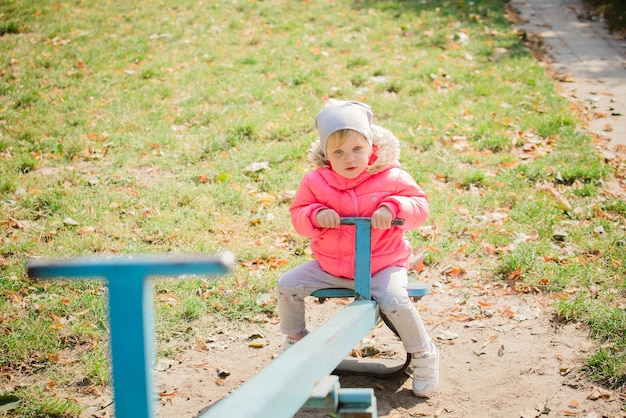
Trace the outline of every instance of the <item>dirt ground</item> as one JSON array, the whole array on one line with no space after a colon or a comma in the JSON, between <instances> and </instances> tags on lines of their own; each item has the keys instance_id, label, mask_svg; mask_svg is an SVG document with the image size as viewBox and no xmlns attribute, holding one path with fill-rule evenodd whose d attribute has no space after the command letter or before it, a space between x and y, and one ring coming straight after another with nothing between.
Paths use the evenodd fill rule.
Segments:
<instances>
[{"instance_id":1,"label":"dirt ground","mask_svg":"<svg viewBox=\"0 0 626 418\"><path fill-rule=\"evenodd\" d=\"M341 388L374 387L380 417L474 417L625 417L626 393L616 393L599 388L581 377L582 360L593 348L593 343L588 337L586 330L576 324L554 324L552 312L556 296L516 293L504 283L477 282L477 273L468 272L461 276L450 276L450 266L439 265L420 275L419 279L431 283L433 293L417 303L422 316L441 353L440 384L437 392L428 399L416 398L411 391L412 380L408 375L389 380L350 376L341 377ZM277 324L268 323L263 326L250 326L239 329L222 329L198 342L195 347L175 361L159 362L156 378L160 399L158 411L160 417L197 417L250 378L275 358L283 342ZM308 302L309 328L313 329L346 304L346 300L327 301L323 306L311 298ZM85 412L84 417L110 417L113 413L109 397L101 395L97 397L80 400L94 405ZM396 338L384 325L371 331L377 346L383 351L392 351L400 347ZM330 416L330 410L310 409L300 411L295 417L302 418Z\"/></svg>"},{"instance_id":2,"label":"dirt ground","mask_svg":"<svg viewBox=\"0 0 626 418\"><path fill-rule=\"evenodd\" d=\"M441 351L440 387L430 399L418 399L411 392L411 378L407 376L386 380L349 376L341 377L341 387L371 387L375 389L379 417L558 417L563 416L590 417L625 417L626 393L615 393L598 388L580 376L581 359L594 347L586 331L575 324L555 324L551 313L555 297L538 294L517 294L504 285L489 283L474 283L471 274L456 278L444 275L445 266L439 266L439 271L432 271L426 278L432 284L433 293L418 302L422 316ZM227 330L210 338L207 349L191 351L176 364L157 374L159 392L174 395L161 397L159 415L165 417L195 417L247 380L274 358L282 343L277 324L268 324L263 328ZM331 301L322 306L311 298L308 307L309 323L314 327L342 306L346 301ZM397 347L397 340L384 326L373 330L377 344L385 350L392 346ZM332 411L312 409L299 411L297 417L325 417Z\"/></svg>"}]
</instances>

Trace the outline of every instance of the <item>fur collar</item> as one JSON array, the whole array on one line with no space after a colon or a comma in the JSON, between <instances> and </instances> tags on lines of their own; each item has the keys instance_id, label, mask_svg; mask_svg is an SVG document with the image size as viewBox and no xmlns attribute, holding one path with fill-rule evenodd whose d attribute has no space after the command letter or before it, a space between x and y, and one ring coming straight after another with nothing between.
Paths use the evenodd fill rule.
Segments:
<instances>
[{"instance_id":1,"label":"fur collar","mask_svg":"<svg viewBox=\"0 0 626 418\"><path fill-rule=\"evenodd\" d=\"M368 167L367 171L372 174L378 173L392 164L399 165L400 151L400 145L399 141L391 131L377 125L372 125L371 128L374 148L376 156L373 163ZM309 161L313 163L316 168L329 168L326 158L323 151L320 146L320 142L318 138L312 145L309 151L308 157Z\"/></svg>"}]
</instances>

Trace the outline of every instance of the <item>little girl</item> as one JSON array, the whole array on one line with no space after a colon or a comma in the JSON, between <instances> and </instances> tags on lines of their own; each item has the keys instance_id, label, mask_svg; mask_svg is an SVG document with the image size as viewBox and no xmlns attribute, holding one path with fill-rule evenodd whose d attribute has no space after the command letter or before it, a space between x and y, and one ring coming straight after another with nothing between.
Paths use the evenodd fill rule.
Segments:
<instances>
[{"instance_id":1,"label":"little girl","mask_svg":"<svg viewBox=\"0 0 626 418\"><path fill-rule=\"evenodd\" d=\"M308 332L306 328L304 299L316 290L324 288L354 288L355 246L355 229L351 226L340 226L340 217L371 217L371 294L397 331L407 352L412 354L413 380L413 391L416 396L427 397L433 393L438 383L439 353L427 332L418 312L407 294L407 268L411 247L403 232L418 227L426 220L429 210L427 197L411 176L399 166L400 147L398 139L389 131L371 123L372 113L369 105L355 101L342 101L330 99L314 120L320 138L313 145L308 158L318 167L303 177L290 210L294 228L300 234L311 239L311 249L316 258L285 273L276 285L281 331L286 334L285 349L304 337ZM396 218L404 219L403 226L392 226L391 221Z\"/></svg>"}]
</instances>

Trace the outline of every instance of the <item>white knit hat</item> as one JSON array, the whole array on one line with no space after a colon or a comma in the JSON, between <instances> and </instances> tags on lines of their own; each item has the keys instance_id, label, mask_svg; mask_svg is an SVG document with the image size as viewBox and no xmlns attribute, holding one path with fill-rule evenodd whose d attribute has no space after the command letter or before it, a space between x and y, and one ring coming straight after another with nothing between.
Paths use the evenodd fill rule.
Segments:
<instances>
[{"instance_id":1,"label":"white knit hat","mask_svg":"<svg viewBox=\"0 0 626 418\"><path fill-rule=\"evenodd\" d=\"M339 130L346 129L351 129L361 133L372 145L371 123L373 115L371 109L367 104L356 101L344 101L333 99L329 99L326 105L318 114L315 119L315 125L318 131L319 135L321 150L326 154L326 146L328 137L333 133Z\"/></svg>"}]
</instances>

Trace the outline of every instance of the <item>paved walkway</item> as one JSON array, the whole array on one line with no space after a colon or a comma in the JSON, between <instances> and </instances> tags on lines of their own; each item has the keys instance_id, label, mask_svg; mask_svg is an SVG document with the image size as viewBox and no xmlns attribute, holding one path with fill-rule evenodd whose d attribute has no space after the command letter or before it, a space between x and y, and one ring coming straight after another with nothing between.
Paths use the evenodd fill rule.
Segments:
<instances>
[{"instance_id":1,"label":"paved walkway","mask_svg":"<svg viewBox=\"0 0 626 418\"><path fill-rule=\"evenodd\" d=\"M626 39L620 40L609 33L601 22L592 22L585 18L579 19L578 15L586 15L581 0L514 0L510 3L518 11L525 22L520 25L527 33L539 35L548 48L548 55L554 60L550 64L551 70L560 74L560 85L562 94L574 100L586 109L590 117L587 129L609 139L609 148L626 147Z\"/></svg>"}]
</instances>

